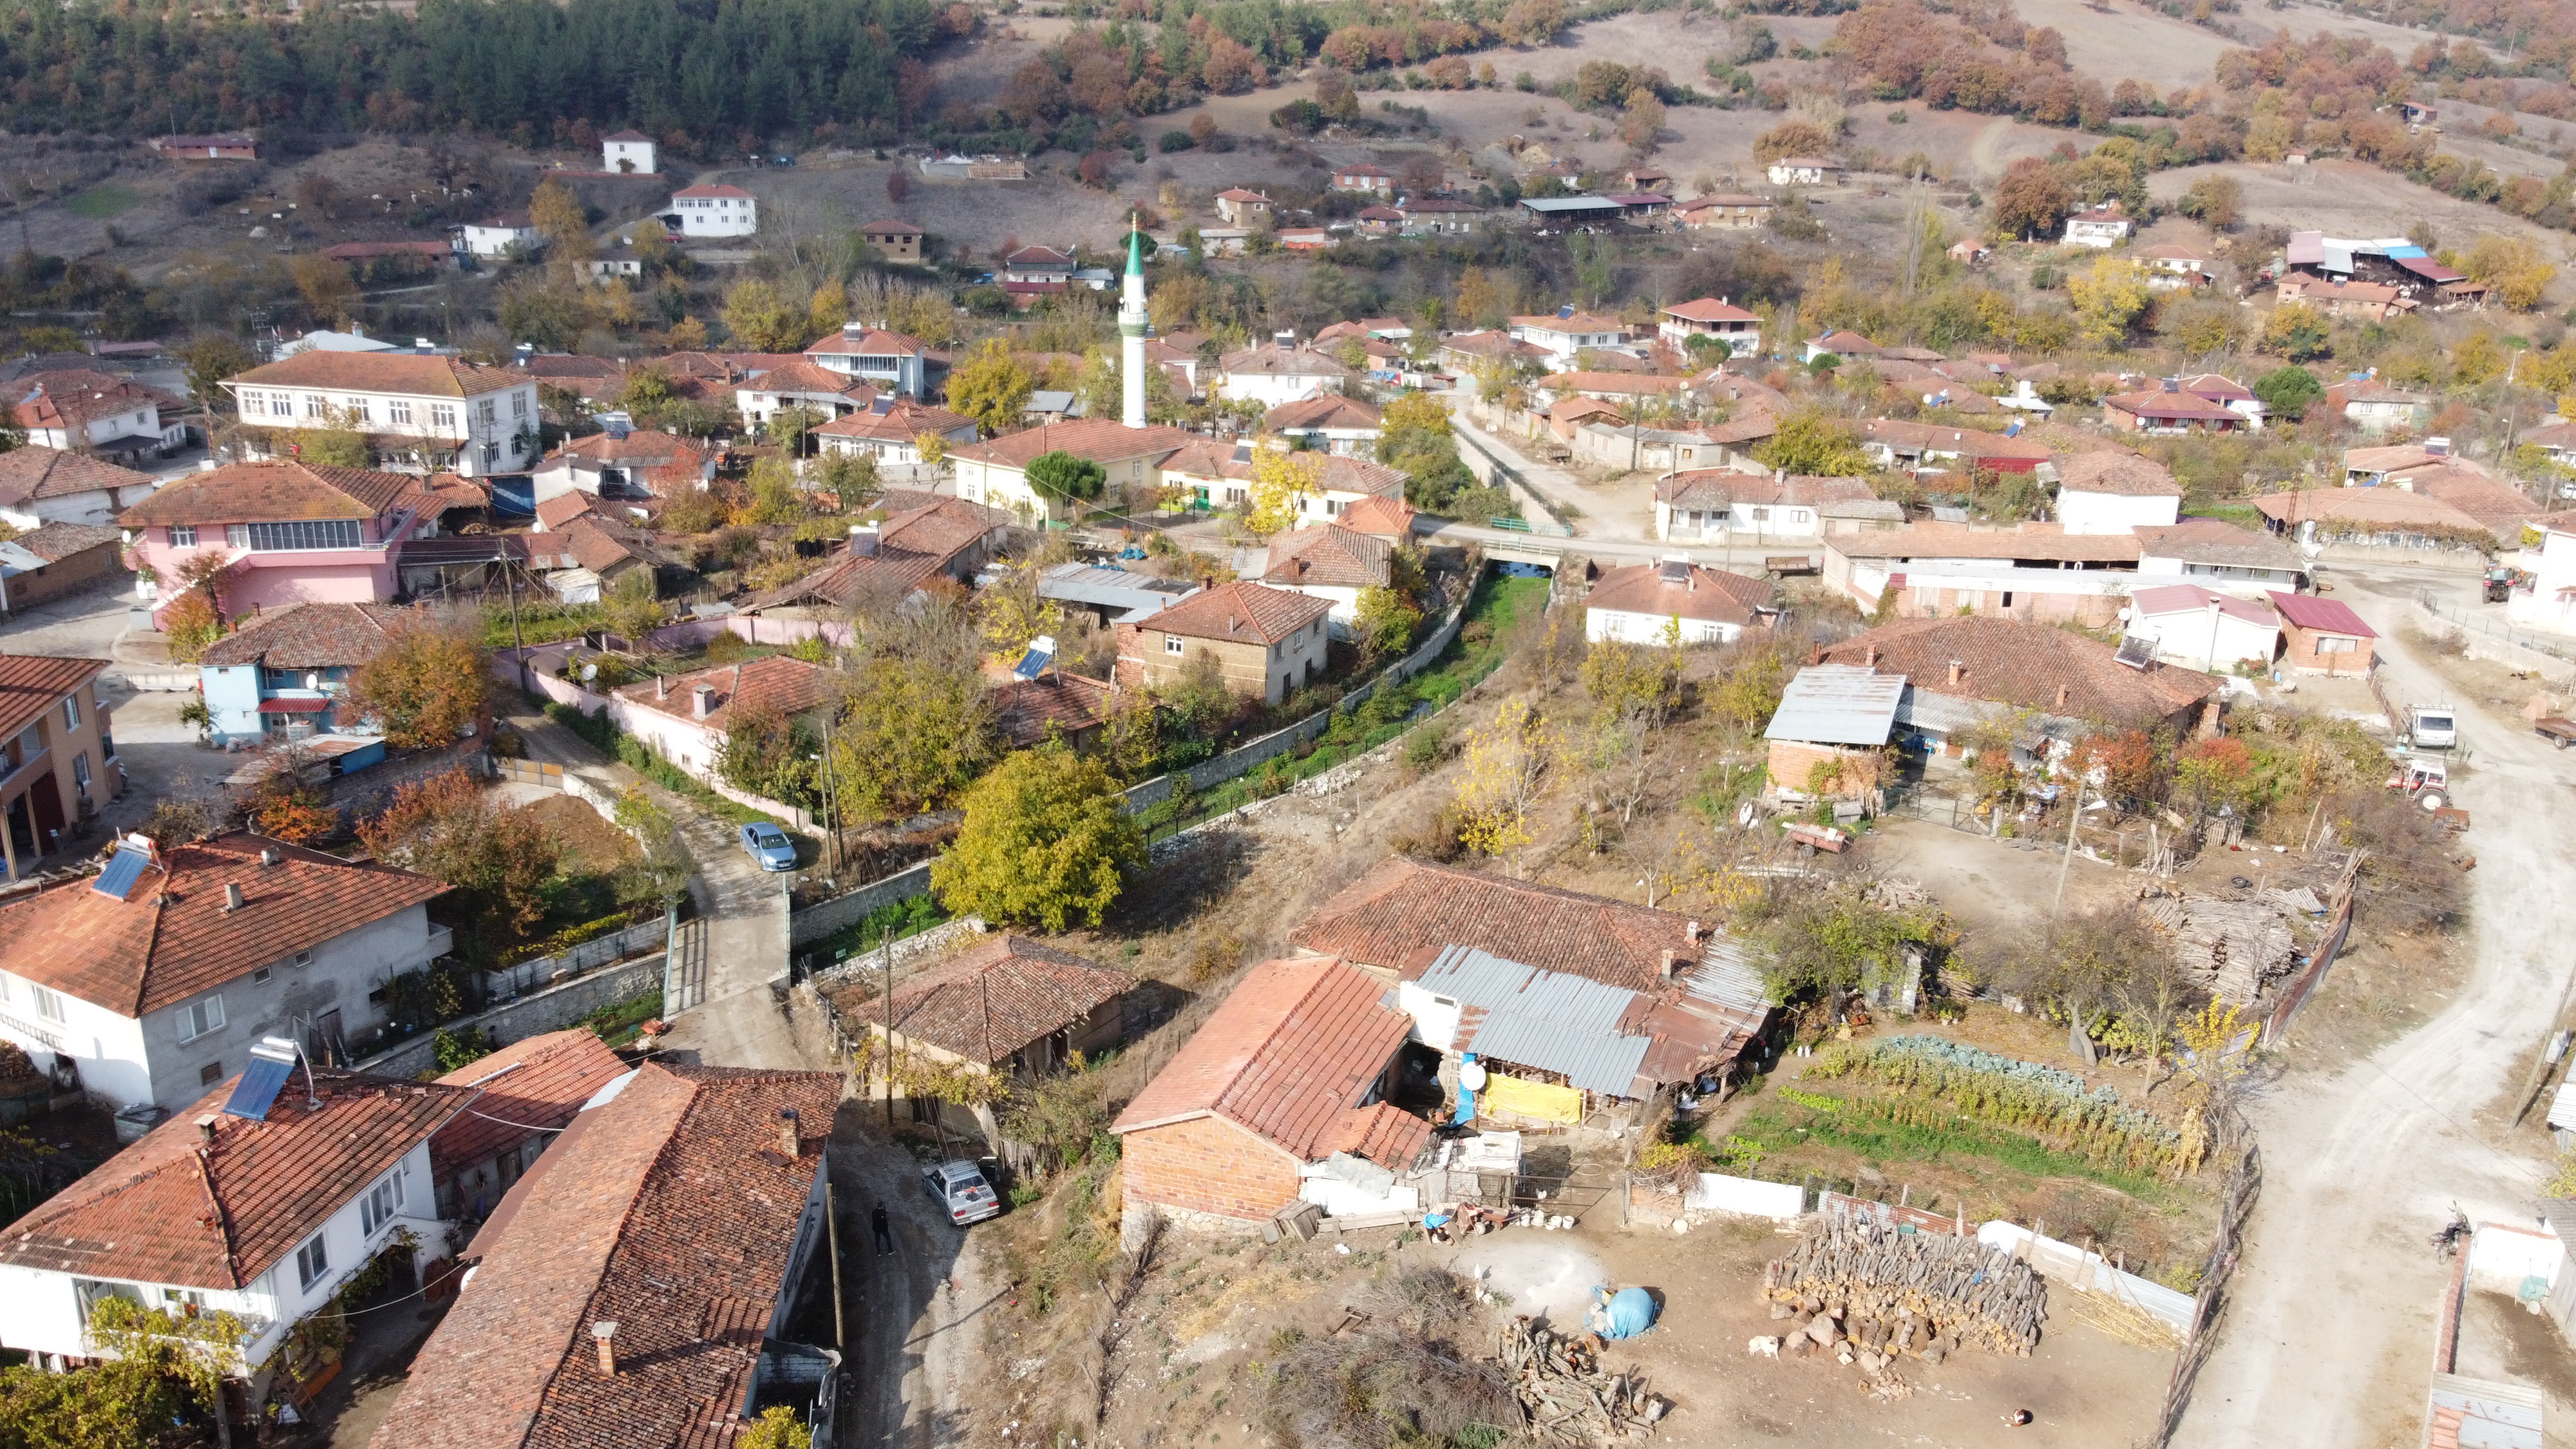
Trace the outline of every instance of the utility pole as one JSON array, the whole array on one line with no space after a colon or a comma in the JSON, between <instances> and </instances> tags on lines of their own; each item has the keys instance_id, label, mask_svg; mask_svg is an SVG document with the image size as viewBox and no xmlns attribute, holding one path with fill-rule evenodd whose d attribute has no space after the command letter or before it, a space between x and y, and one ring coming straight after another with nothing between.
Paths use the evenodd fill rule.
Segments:
<instances>
[{"instance_id":1,"label":"utility pole","mask_svg":"<svg viewBox=\"0 0 2576 1449\"><path fill-rule=\"evenodd\" d=\"M892 1079L892 1062L894 1050L892 997L893 969L891 954L892 928L890 924L881 935L881 958L884 977L884 1036L881 1064L885 1085L884 1102L885 1125L890 1140L894 1131L894 1085Z\"/></svg>"}]
</instances>

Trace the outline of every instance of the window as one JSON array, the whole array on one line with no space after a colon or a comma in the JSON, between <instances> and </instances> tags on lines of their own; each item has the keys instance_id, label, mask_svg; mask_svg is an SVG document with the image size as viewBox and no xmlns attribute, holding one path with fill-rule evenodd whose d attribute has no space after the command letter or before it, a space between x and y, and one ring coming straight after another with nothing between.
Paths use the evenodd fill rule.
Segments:
<instances>
[{"instance_id":1,"label":"window","mask_svg":"<svg viewBox=\"0 0 2576 1449\"><path fill-rule=\"evenodd\" d=\"M260 985L268 983L273 977L273 967L263 966L254 970L250 978L253 985Z\"/></svg>"},{"instance_id":2,"label":"window","mask_svg":"<svg viewBox=\"0 0 2576 1449\"><path fill-rule=\"evenodd\" d=\"M365 546L361 522L353 519L333 519L250 524L236 526L243 530L243 544L256 551L277 551L360 548Z\"/></svg>"},{"instance_id":3,"label":"window","mask_svg":"<svg viewBox=\"0 0 2576 1449\"><path fill-rule=\"evenodd\" d=\"M298 968L310 966L313 960L313 953L310 949L299 951L289 960L289 964Z\"/></svg>"},{"instance_id":4,"label":"window","mask_svg":"<svg viewBox=\"0 0 2576 1449\"><path fill-rule=\"evenodd\" d=\"M304 416L313 419L319 419L327 416L328 406L326 399L319 394L309 394L304 396Z\"/></svg>"},{"instance_id":5,"label":"window","mask_svg":"<svg viewBox=\"0 0 2576 1449\"><path fill-rule=\"evenodd\" d=\"M404 1201L404 1195L401 1170L397 1168L369 1190L361 1205L362 1230L370 1235L391 1220Z\"/></svg>"},{"instance_id":6,"label":"window","mask_svg":"<svg viewBox=\"0 0 2576 1449\"><path fill-rule=\"evenodd\" d=\"M494 400L487 398L479 401L476 405L476 417L482 424L491 425L497 420Z\"/></svg>"},{"instance_id":7,"label":"window","mask_svg":"<svg viewBox=\"0 0 2576 1449\"><path fill-rule=\"evenodd\" d=\"M1178 656L1184 652L1185 646L1181 636L1166 634L1164 638L1164 649L1167 654Z\"/></svg>"},{"instance_id":8,"label":"window","mask_svg":"<svg viewBox=\"0 0 2576 1449\"><path fill-rule=\"evenodd\" d=\"M73 758L75 786L81 793L86 794L90 786L92 777L87 752L83 750Z\"/></svg>"},{"instance_id":9,"label":"window","mask_svg":"<svg viewBox=\"0 0 2576 1449\"><path fill-rule=\"evenodd\" d=\"M31 996L38 1015L47 1020L62 1022L66 1020L65 1011L60 994L47 987L30 983Z\"/></svg>"},{"instance_id":10,"label":"window","mask_svg":"<svg viewBox=\"0 0 2576 1449\"><path fill-rule=\"evenodd\" d=\"M296 1251L296 1268L300 1287L310 1290L329 1270L326 1247L323 1235L317 1234Z\"/></svg>"},{"instance_id":11,"label":"window","mask_svg":"<svg viewBox=\"0 0 2576 1449\"><path fill-rule=\"evenodd\" d=\"M67 696L61 701L67 729L78 729L81 723L81 718L77 696Z\"/></svg>"},{"instance_id":12,"label":"window","mask_svg":"<svg viewBox=\"0 0 2576 1449\"><path fill-rule=\"evenodd\" d=\"M489 468L497 465L499 457L499 447L497 443L486 442L482 446L482 461L484 466Z\"/></svg>"},{"instance_id":13,"label":"window","mask_svg":"<svg viewBox=\"0 0 2576 1449\"><path fill-rule=\"evenodd\" d=\"M178 1014L179 1028L179 1041L185 1043L220 1029L226 1023L220 995L181 1007Z\"/></svg>"},{"instance_id":14,"label":"window","mask_svg":"<svg viewBox=\"0 0 2576 1449\"><path fill-rule=\"evenodd\" d=\"M281 392L270 395L269 412L273 417L291 417L293 412L293 400L291 394Z\"/></svg>"},{"instance_id":15,"label":"window","mask_svg":"<svg viewBox=\"0 0 2576 1449\"><path fill-rule=\"evenodd\" d=\"M454 406L446 404L432 404L430 410L432 427L442 430L453 430L457 423L457 415Z\"/></svg>"},{"instance_id":16,"label":"window","mask_svg":"<svg viewBox=\"0 0 2576 1449\"><path fill-rule=\"evenodd\" d=\"M248 548L249 533L247 524L226 524L225 529L225 545L230 548Z\"/></svg>"},{"instance_id":17,"label":"window","mask_svg":"<svg viewBox=\"0 0 2576 1449\"><path fill-rule=\"evenodd\" d=\"M168 537L170 545L175 548L194 547L197 541L197 531L194 525L173 525L168 530Z\"/></svg>"},{"instance_id":18,"label":"window","mask_svg":"<svg viewBox=\"0 0 2576 1449\"><path fill-rule=\"evenodd\" d=\"M2323 635L2318 637L2315 652L2319 654L2334 654L2354 652L2357 640L2351 637Z\"/></svg>"},{"instance_id":19,"label":"window","mask_svg":"<svg viewBox=\"0 0 2576 1449\"><path fill-rule=\"evenodd\" d=\"M523 392L512 393L512 414L514 418L523 418L527 415L528 407L528 395Z\"/></svg>"},{"instance_id":20,"label":"window","mask_svg":"<svg viewBox=\"0 0 2576 1449\"><path fill-rule=\"evenodd\" d=\"M220 1059L209 1062L201 1068L200 1077L201 1085L211 1086L220 1082L224 1076Z\"/></svg>"},{"instance_id":21,"label":"window","mask_svg":"<svg viewBox=\"0 0 2576 1449\"><path fill-rule=\"evenodd\" d=\"M362 397L354 397L349 399L345 406L351 421L363 423L373 421L370 399Z\"/></svg>"},{"instance_id":22,"label":"window","mask_svg":"<svg viewBox=\"0 0 2576 1449\"><path fill-rule=\"evenodd\" d=\"M388 402L387 409L389 421L396 424L409 425L413 420L412 404L407 400L397 399Z\"/></svg>"}]
</instances>

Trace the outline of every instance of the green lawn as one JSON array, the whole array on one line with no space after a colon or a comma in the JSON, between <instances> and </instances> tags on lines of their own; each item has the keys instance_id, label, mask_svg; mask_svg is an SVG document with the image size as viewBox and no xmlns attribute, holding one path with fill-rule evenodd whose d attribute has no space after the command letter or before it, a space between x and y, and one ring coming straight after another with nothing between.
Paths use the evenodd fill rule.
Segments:
<instances>
[{"instance_id":1,"label":"green lawn","mask_svg":"<svg viewBox=\"0 0 2576 1449\"><path fill-rule=\"evenodd\" d=\"M115 216L140 204L144 198L135 189L109 181L72 197L63 203L66 210L80 217L103 220Z\"/></svg>"}]
</instances>

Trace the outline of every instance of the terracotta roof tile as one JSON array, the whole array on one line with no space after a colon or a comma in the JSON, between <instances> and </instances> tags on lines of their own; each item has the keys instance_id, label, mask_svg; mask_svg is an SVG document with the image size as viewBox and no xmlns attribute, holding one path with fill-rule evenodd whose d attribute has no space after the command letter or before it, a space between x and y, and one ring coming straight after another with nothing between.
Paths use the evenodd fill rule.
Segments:
<instances>
[{"instance_id":1,"label":"terracotta roof tile","mask_svg":"<svg viewBox=\"0 0 2576 1449\"><path fill-rule=\"evenodd\" d=\"M1335 393L1327 393L1316 397L1289 402L1272 409L1265 415L1264 424L1272 433L1302 429L1372 430L1381 427L1382 415L1379 410L1362 400Z\"/></svg>"},{"instance_id":2,"label":"terracotta roof tile","mask_svg":"<svg viewBox=\"0 0 2576 1449\"><path fill-rule=\"evenodd\" d=\"M26 428L65 429L144 408L178 408L179 400L157 389L92 370L78 369L37 374L10 385L14 421Z\"/></svg>"},{"instance_id":3,"label":"terracotta roof tile","mask_svg":"<svg viewBox=\"0 0 2576 1449\"><path fill-rule=\"evenodd\" d=\"M2058 463L2060 493L2071 490L2125 496L2181 496L2184 491L2166 467L2142 455L2120 451L2100 451L2077 454Z\"/></svg>"},{"instance_id":4,"label":"terracotta roof tile","mask_svg":"<svg viewBox=\"0 0 2576 1449\"><path fill-rule=\"evenodd\" d=\"M303 601L252 616L232 634L209 646L198 662L210 666L265 665L270 668L301 669L360 666L376 657L400 628L431 623L425 611L385 604Z\"/></svg>"},{"instance_id":5,"label":"terracotta roof tile","mask_svg":"<svg viewBox=\"0 0 2576 1449\"><path fill-rule=\"evenodd\" d=\"M727 1444L788 1274L801 1218L823 1162L818 1138L828 1131L842 1084L838 1075L649 1064L611 1102L580 1116L511 1193L468 1250L478 1269L415 1361L400 1396L370 1442L377 1449L619 1449ZM617 1375L599 1375L590 1324L616 1322ZM794 1158L778 1151L782 1109L801 1115L803 1144Z\"/></svg>"},{"instance_id":6,"label":"terracotta roof tile","mask_svg":"<svg viewBox=\"0 0 2576 1449\"><path fill-rule=\"evenodd\" d=\"M807 356L834 355L920 355L929 352L927 344L910 336L882 329L868 328L854 338L845 330L822 339L804 349Z\"/></svg>"},{"instance_id":7,"label":"terracotta roof tile","mask_svg":"<svg viewBox=\"0 0 2576 1449\"><path fill-rule=\"evenodd\" d=\"M739 390L748 392L830 396L852 400L862 406L876 395L877 388L866 380L844 373L834 372L799 357L766 369L738 384Z\"/></svg>"},{"instance_id":8,"label":"terracotta roof tile","mask_svg":"<svg viewBox=\"0 0 2576 1449\"><path fill-rule=\"evenodd\" d=\"M298 387L419 396L464 398L478 396L525 384L532 379L498 368L483 366L452 357L399 352L361 353L308 350L227 379L225 386Z\"/></svg>"},{"instance_id":9,"label":"terracotta roof tile","mask_svg":"<svg viewBox=\"0 0 2576 1449\"><path fill-rule=\"evenodd\" d=\"M1329 601L1238 580L1191 596L1174 604L1144 622L1143 627L1187 637L1274 644L1330 612Z\"/></svg>"},{"instance_id":10,"label":"terracotta roof tile","mask_svg":"<svg viewBox=\"0 0 2576 1449\"><path fill-rule=\"evenodd\" d=\"M15 546L51 564L95 548L121 545L122 531L111 527L57 521L42 524L10 541Z\"/></svg>"},{"instance_id":11,"label":"terracotta roof tile","mask_svg":"<svg viewBox=\"0 0 2576 1449\"><path fill-rule=\"evenodd\" d=\"M128 527L179 524L207 525L233 523L374 518L416 488L420 480L408 475L280 460L238 463L190 475L168 485L121 513L117 522Z\"/></svg>"},{"instance_id":12,"label":"terracotta roof tile","mask_svg":"<svg viewBox=\"0 0 2576 1449\"><path fill-rule=\"evenodd\" d=\"M602 501L598 495L575 489L538 502L533 512L539 531L561 531L571 520L584 514L601 511Z\"/></svg>"},{"instance_id":13,"label":"terracotta roof tile","mask_svg":"<svg viewBox=\"0 0 2576 1449\"><path fill-rule=\"evenodd\" d=\"M1346 506L1336 520L1341 526L1352 531L1398 540L1410 539L1417 510L1401 500L1372 496L1363 498Z\"/></svg>"},{"instance_id":14,"label":"terracotta roof tile","mask_svg":"<svg viewBox=\"0 0 2576 1449\"><path fill-rule=\"evenodd\" d=\"M1098 1007L1121 997L1136 985L1134 976L1016 935L1008 934L976 945L904 982L893 994L892 1011L895 1032L982 1066L998 1065L1032 1043L1082 1020ZM885 1006L862 984L855 987L859 1020L883 1021Z\"/></svg>"},{"instance_id":15,"label":"terracotta roof tile","mask_svg":"<svg viewBox=\"0 0 2576 1449\"><path fill-rule=\"evenodd\" d=\"M816 602L850 609L873 597L902 597L951 566L963 554L1010 521L1007 513L966 500L910 493L927 501L890 515L880 527L874 554L847 551L801 578L753 598L752 608L772 608Z\"/></svg>"},{"instance_id":16,"label":"terracotta roof tile","mask_svg":"<svg viewBox=\"0 0 2576 1449\"><path fill-rule=\"evenodd\" d=\"M699 444L666 432L650 430L630 430L623 439L604 432L562 443L550 456L583 458L621 466L658 465L684 461L695 465L703 462L707 453Z\"/></svg>"},{"instance_id":17,"label":"terracotta roof tile","mask_svg":"<svg viewBox=\"0 0 2576 1449\"><path fill-rule=\"evenodd\" d=\"M950 458L994 463L1019 469L1048 452L1061 451L1101 463L1144 457L1162 458L1186 445L1192 436L1177 428L1160 425L1132 431L1113 419L1087 419L1041 425L950 450Z\"/></svg>"},{"instance_id":18,"label":"terracotta roof tile","mask_svg":"<svg viewBox=\"0 0 2576 1449\"><path fill-rule=\"evenodd\" d=\"M1229 375L1268 376L1302 376L1342 380L1350 375L1350 369L1334 358L1308 348L1283 347L1272 341L1223 355L1220 370Z\"/></svg>"},{"instance_id":19,"label":"terracotta roof tile","mask_svg":"<svg viewBox=\"0 0 2576 1449\"><path fill-rule=\"evenodd\" d=\"M433 1177L439 1184L569 1123L587 1100L629 1068L587 1027L536 1035L506 1046L436 1080L444 1086L481 1088L482 1095L465 1111L449 1121L430 1138Z\"/></svg>"},{"instance_id":20,"label":"terracotta roof tile","mask_svg":"<svg viewBox=\"0 0 2576 1449\"><path fill-rule=\"evenodd\" d=\"M1636 613L1662 618L1679 618L1740 625L1758 624L1757 607L1769 606L1775 590L1768 581L1696 565L1686 565L1680 582L1665 578L1665 564L1639 564L1608 570L1594 583L1584 602L1587 610Z\"/></svg>"},{"instance_id":21,"label":"terracotta roof tile","mask_svg":"<svg viewBox=\"0 0 2576 1449\"><path fill-rule=\"evenodd\" d=\"M109 667L108 660L42 655L0 654L0 739L14 736L54 707L62 699Z\"/></svg>"},{"instance_id":22,"label":"terracotta roof tile","mask_svg":"<svg viewBox=\"0 0 2576 1449\"><path fill-rule=\"evenodd\" d=\"M1051 729L1060 738L1069 739L1108 720L1113 694L1107 682L1057 670L1034 680L1012 679L992 690L987 701L999 732L1014 748L1035 748L1045 743Z\"/></svg>"},{"instance_id":23,"label":"terracotta roof tile","mask_svg":"<svg viewBox=\"0 0 2576 1449\"><path fill-rule=\"evenodd\" d=\"M1368 588L1388 585L1393 547L1387 540L1330 523L1277 536L1272 541L1261 583L1291 588L1302 586Z\"/></svg>"},{"instance_id":24,"label":"terracotta roof tile","mask_svg":"<svg viewBox=\"0 0 2576 1449\"><path fill-rule=\"evenodd\" d=\"M1865 439L1896 448L1956 454L1964 458L2037 462L2047 460L2053 452L2045 443L1976 430L1888 419L1872 419L1863 426Z\"/></svg>"},{"instance_id":25,"label":"terracotta roof tile","mask_svg":"<svg viewBox=\"0 0 2576 1449\"><path fill-rule=\"evenodd\" d=\"M1343 455L1332 455L1327 458L1320 480L1320 487L1328 494L1341 494L1403 501L1408 475L1401 470L1363 458Z\"/></svg>"},{"instance_id":26,"label":"terracotta roof tile","mask_svg":"<svg viewBox=\"0 0 2576 1449\"><path fill-rule=\"evenodd\" d=\"M2138 539L2130 534L2068 534L2056 523L2026 523L2004 528L1933 522L1908 524L1904 527L1828 538L1826 548L1852 558L1959 558L2040 560L2063 562L2134 563L2140 556Z\"/></svg>"},{"instance_id":27,"label":"terracotta roof tile","mask_svg":"<svg viewBox=\"0 0 2576 1449\"><path fill-rule=\"evenodd\" d=\"M2140 671L2114 661L2114 647L2055 626L1989 617L1902 620L1869 630L1823 652L1821 662L1866 665L1883 674L1903 674L1913 688L1929 693L1997 703L2063 716L2112 722L2147 722L2169 719L2218 692L2221 682L2210 675L2157 662ZM1948 683L1953 661L1964 670L1960 684Z\"/></svg>"},{"instance_id":28,"label":"terracotta roof tile","mask_svg":"<svg viewBox=\"0 0 2576 1449\"><path fill-rule=\"evenodd\" d=\"M1689 938L1687 917L1603 898L1398 858L1386 860L1328 901L1288 936L1292 946L1386 969L1401 970L1413 957L1453 945L1470 946L1543 970L1562 972L1633 991L1652 992L1663 981L1663 955L1668 949L1696 962L1702 949Z\"/></svg>"},{"instance_id":29,"label":"terracotta roof tile","mask_svg":"<svg viewBox=\"0 0 2576 1449\"><path fill-rule=\"evenodd\" d=\"M1657 481L1656 499L1671 506L1705 508L1739 503L1751 505L1813 505L1869 499L1877 496L1865 478L1749 473L1726 469L1691 469L1665 475Z\"/></svg>"},{"instance_id":30,"label":"terracotta roof tile","mask_svg":"<svg viewBox=\"0 0 2576 1449\"><path fill-rule=\"evenodd\" d=\"M226 1082L0 1233L0 1263L58 1273L200 1288L242 1288L270 1269L475 1096L466 1090L314 1067L310 1080L321 1109L311 1110L300 1070L259 1121L221 1112L235 1081ZM202 1139L198 1118L214 1116L212 1144Z\"/></svg>"},{"instance_id":31,"label":"terracotta roof tile","mask_svg":"<svg viewBox=\"0 0 2576 1449\"><path fill-rule=\"evenodd\" d=\"M66 451L35 444L25 444L0 455L0 505L20 504L39 499L67 497L94 491L152 488L152 476L110 464L88 454Z\"/></svg>"},{"instance_id":32,"label":"terracotta roof tile","mask_svg":"<svg viewBox=\"0 0 2576 1449\"><path fill-rule=\"evenodd\" d=\"M944 436L973 425L972 420L956 413L900 397L883 414L864 409L846 414L814 429L812 435L887 440L908 442L927 432Z\"/></svg>"},{"instance_id":33,"label":"terracotta roof tile","mask_svg":"<svg viewBox=\"0 0 2576 1449\"><path fill-rule=\"evenodd\" d=\"M1212 1114L1279 1145L1302 1162L1314 1162L1355 1145L1372 1144L1391 1154L1379 1165L1410 1168L1412 1155L1398 1157L1411 1134L1394 1130L1359 1100L1382 1074L1411 1031L1410 1018L1383 1002L1389 992L1382 982L1334 958L1272 960L1252 969L1120 1116L1111 1130L1123 1133Z\"/></svg>"},{"instance_id":34,"label":"terracotta roof tile","mask_svg":"<svg viewBox=\"0 0 2576 1449\"><path fill-rule=\"evenodd\" d=\"M349 861L242 831L172 848L121 900L94 890L95 876L70 880L0 904L0 955L14 974L134 1019L442 894L449 888L437 880L370 861ZM247 902L239 909L226 910L226 884L241 884ZM279 852L277 865L262 864L263 848Z\"/></svg>"},{"instance_id":35,"label":"terracotta roof tile","mask_svg":"<svg viewBox=\"0 0 2576 1449\"><path fill-rule=\"evenodd\" d=\"M833 692L837 677L827 667L785 655L772 655L740 664L720 666L618 687L614 695L628 703L700 724L714 734L728 729L730 709L739 701L772 704L793 718L821 707ZM714 708L702 718L695 714L693 691L702 685L713 689Z\"/></svg>"},{"instance_id":36,"label":"terracotta roof tile","mask_svg":"<svg viewBox=\"0 0 2576 1449\"><path fill-rule=\"evenodd\" d=\"M2304 571L2307 565L2290 545L2259 530L2241 528L2216 519L2186 518L2170 526L2140 526L2132 530L2143 556L2176 558L2186 562Z\"/></svg>"}]
</instances>

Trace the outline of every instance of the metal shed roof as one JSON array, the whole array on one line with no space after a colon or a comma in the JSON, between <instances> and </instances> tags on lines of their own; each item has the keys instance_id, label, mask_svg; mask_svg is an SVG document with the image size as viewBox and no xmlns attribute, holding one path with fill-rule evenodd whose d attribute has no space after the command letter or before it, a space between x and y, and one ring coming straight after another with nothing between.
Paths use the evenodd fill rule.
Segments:
<instances>
[{"instance_id":1,"label":"metal shed roof","mask_svg":"<svg viewBox=\"0 0 2576 1449\"><path fill-rule=\"evenodd\" d=\"M1907 684L1904 675L1881 673L1863 665L1812 665L1801 669L1786 686L1780 705L1765 730L1765 739L1873 746L1885 744Z\"/></svg>"},{"instance_id":2,"label":"metal shed roof","mask_svg":"<svg viewBox=\"0 0 2576 1449\"><path fill-rule=\"evenodd\" d=\"M1564 973L1549 972L1468 947L1449 946L1425 969L1416 984L1426 991L1484 1011L1468 1038L1465 1016L1458 1047L1523 1066L1564 1074L1575 1087L1616 1096L1633 1097L1639 1068L1653 1042L1649 1036L1624 1033L1621 1023L1644 1004L1636 993Z\"/></svg>"}]
</instances>

